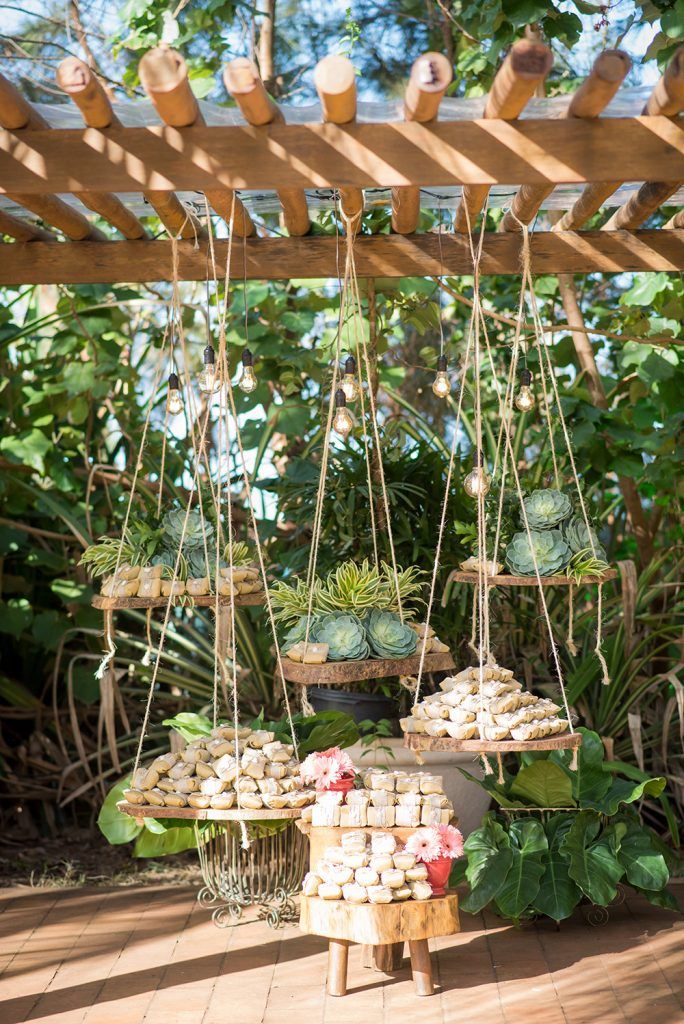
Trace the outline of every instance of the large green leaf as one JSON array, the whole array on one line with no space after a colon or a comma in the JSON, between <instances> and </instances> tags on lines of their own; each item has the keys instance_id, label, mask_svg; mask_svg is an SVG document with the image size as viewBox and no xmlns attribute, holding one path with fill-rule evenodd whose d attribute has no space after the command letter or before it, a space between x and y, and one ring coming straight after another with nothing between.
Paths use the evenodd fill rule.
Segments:
<instances>
[{"instance_id":1,"label":"large green leaf","mask_svg":"<svg viewBox=\"0 0 684 1024\"><path fill-rule=\"evenodd\" d=\"M649 890L640 888L636 886L634 888L645 897L655 906L677 912L681 912L681 908L676 897L672 891L666 888L659 890Z\"/></svg>"},{"instance_id":2,"label":"large green leaf","mask_svg":"<svg viewBox=\"0 0 684 1024\"><path fill-rule=\"evenodd\" d=\"M544 873L543 854L548 848L547 839L541 824L536 818L527 817L512 821L509 831L512 854L512 864L496 897L496 906L501 913L517 921L534 901L539 891L540 881Z\"/></svg>"},{"instance_id":3,"label":"large green leaf","mask_svg":"<svg viewBox=\"0 0 684 1024\"><path fill-rule=\"evenodd\" d=\"M594 811L584 811L579 814L560 844L560 850L569 860L569 875L592 902L604 906L609 904L616 897L617 885L625 870L618 858L621 840L628 828L622 822L609 825L601 831L601 819Z\"/></svg>"},{"instance_id":4,"label":"large green leaf","mask_svg":"<svg viewBox=\"0 0 684 1024\"><path fill-rule=\"evenodd\" d=\"M655 777L636 783L618 778L612 779L610 787L602 799L588 802L588 806L597 810L609 816L616 815L621 804L630 804L640 799L645 795L657 797L661 795L666 785L666 780L662 777Z\"/></svg>"},{"instance_id":5,"label":"large green leaf","mask_svg":"<svg viewBox=\"0 0 684 1024\"><path fill-rule=\"evenodd\" d=\"M546 822L545 829L549 848L543 855L544 874L541 879L539 890L534 902L535 910L557 921L568 918L581 898L581 891L569 875L569 862L560 849L561 842L574 821L574 815L569 812L555 815Z\"/></svg>"},{"instance_id":6,"label":"large green leaf","mask_svg":"<svg viewBox=\"0 0 684 1024\"><path fill-rule=\"evenodd\" d=\"M99 814L97 823L100 830L110 844L119 845L129 842L136 838L142 830L142 826L138 824L134 818L120 812L116 807L116 803L124 799L123 790L130 787L130 776L127 776L112 787L104 801Z\"/></svg>"},{"instance_id":7,"label":"large green leaf","mask_svg":"<svg viewBox=\"0 0 684 1024\"><path fill-rule=\"evenodd\" d=\"M626 877L630 884L646 890L663 890L669 879L669 870L664 857L653 845L649 831L638 821L625 822L628 830L622 839L618 856L625 869Z\"/></svg>"},{"instance_id":8,"label":"large green leaf","mask_svg":"<svg viewBox=\"0 0 684 1024\"><path fill-rule=\"evenodd\" d=\"M195 829L184 827L167 828L162 832L157 833L144 828L138 836L133 851L133 855L140 858L153 857L159 857L177 853L196 848Z\"/></svg>"},{"instance_id":9,"label":"large green leaf","mask_svg":"<svg viewBox=\"0 0 684 1024\"><path fill-rule=\"evenodd\" d=\"M495 821L491 815L487 814L481 827L469 835L464 845L468 860L466 875L471 890L460 905L469 913L477 913L493 899L501 889L512 864L513 857L509 837L499 823Z\"/></svg>"},{"instance_id":10,"label":"large green leaf","mask_svg":"<svg viewBox=\"0 0 684 1024\"><path fill-rule=\"evenodd\" d=\"M513 781L510 790L511 794L517 796L538 807L561 808L575 805L572 792L572 781L560 766L549 760L538 760L528 766L521 768Z\"/></svg>"},{"instance_id":11,"label":"large green leaf","mask_svg":"<svg viewBox=\"0 0 684 1024\"><path fill-rule=\"evenodd\" d=\"M207 716L190 712L181 712L173 718L164 720L162 724L167 727L175 729L182 737L187 742L191 742L196 739L201 737L210 735L212 726L211 720Z\"/></svg>"},{"instance_id":12,"label":"large green leaf","mask_svg":"<svg viewBox=\"0 0 684 1024\"><path fill-rule=\"evenodd\" d=\"M572 783L572 794L581 807L590 805L592 801L600 800L610 788L610 778L603 769L604 751L602 740L598 734L588 729L580 729L582 741L578 754L577 769L570 769L572 755L570 751L554 752L551 756L551 760L561 765Z\"/></svg>"}]
</instances>

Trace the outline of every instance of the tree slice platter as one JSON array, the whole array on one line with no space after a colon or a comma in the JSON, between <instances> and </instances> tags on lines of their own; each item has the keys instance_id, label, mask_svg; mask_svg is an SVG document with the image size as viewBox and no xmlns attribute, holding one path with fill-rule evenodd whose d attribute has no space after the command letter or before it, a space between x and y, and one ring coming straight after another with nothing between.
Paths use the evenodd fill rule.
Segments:
<instances>
[{"instance_id":1,"label":"tree slice platter","mask_svg":"<svg viewBox=\"0 0 684 1024\"><path fill-rule=\"evenodd\" d=\"M418 673L420 665L420 654L401 659L373 659L358 661L326 662L320 665L308 665L292 661L286 657L282 658L283 673L286 680L306 685L337 685L357 681L396 676L413 675ZM438 671L450 671L456 667L451 653L425 655L422 669L426 673Z\"/></svg>"},{"instance_id":2,"label":"tree slice platter","mask_svg":"<svg viewBox=\"0 0 684 1024\"><path fill-rule=\"evenodd\" d=\"M92 599L92 607L103 610L149 609L166 608L168 603L168 597L149 598L131 597L106 597L100 594L95 594ZM208 607L212 608L216 606L216 595L195 596L183 595L172 599L172 607ZM264 604L264 595L262 591L236 596L235 601L235 606L259 606ZM219 607L229 606L233 599L228 596L219 596Z\"/></svg>"},{"instance_id":3,"label":"tree slice platter","mask_svg":"<svg viewBox=\"0 0 684 1024\"><path fill-rule=\"evenodd\" d=\"M201 809L186 807L182 808L162 807L157 807L149 805L136 805L121 800L117 805L117 809L123 813L135 818L172 818L205 821L256 821L290 819L298 819L301 815L301 808L269 809L246 809L234 808L223 810L211 808Z\"/></svg>"},{"instance_id":4,"label":"tree slice platter","mask_svg":"<svg viewBox=\"0 0 684 1024\"><path fill-rule=\"evenodd\" d=\"M543 587L555 586L584 585L602 583L616 578L618 574L615 569L609 569L604 573L597 576L584 576L579 585L566 576L560 575L541 577L539 582L535 576L516 576L503 574L484 577L488 586L512 586L537 587L540 581ZM451 574L451 580L476 584L480 583L480 576L477 572L455 571Z\"/></svg>"},{"instance_id":5,"label":"tree slice platter","mask_svg":"<svg viewBox=\"0 0 684 1024\"><path fill-rule=\"evenodd\" d=\"M413 900L384 904L355 904L342 900L325 900L319 897L301 895L300 900L300 928L303 932L328 938L375 946L455 934L459 931L458 898L454 892L426 900Z\"/></svg>"},{"instance_id":6,"label":"tree slice platter","mask_svg":"<svg viewBox=\"0 0 684 1024\"><path fill-rule=\"evenodd\" d=\"M493 741L476 739L459 740L448 737L432 737L424 734L408 733L404 735L404 744L407 748L418 751L497 753L570 749L581 746L582 737L580 733L567 732L559 735L536 740L520 741L513 740Z\"/></svg>"}]
</instances>

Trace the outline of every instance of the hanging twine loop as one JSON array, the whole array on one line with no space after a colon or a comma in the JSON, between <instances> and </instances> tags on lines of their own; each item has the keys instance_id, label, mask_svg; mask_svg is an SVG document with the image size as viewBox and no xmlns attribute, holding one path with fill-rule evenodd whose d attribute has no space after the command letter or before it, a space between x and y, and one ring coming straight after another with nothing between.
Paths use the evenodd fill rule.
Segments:
<instances>
[{"instance_id":1,"label":"hanging twine loop","mask_svg":"<svg viewBox=\"0 0 684 1024\"><path fill-rule=\"evenodd\" d=\"M575 745L573 749L572 757L569 765L569 769L573 771L577 771L578 767L578 756L579 746Z\"/></svg>"},{"instance_id":2,"label":"hanging twine loop","mask_svg":"<svg viewBox=\"0 0 684 1024\"><path fill-rule=\"evenodd\" d=\"M574 584L570 583L568 590L568 624L567 647L569 652L573 657L577 657L577 648L574 639Z\"/></svg>"},{"instance_id":3,"label":"hanging twine loop","mask_svg":"<svg viewBox=\"0 0 684 1024\"><path fill-rule=\"evenodd\" d=\"M498 776L497 781L500 786L504 786L505 782L502 756L501 752L497 752Z\"/></svg>"},{"instance_id":4,"label":"hanging twine loop","mask_svg":"<svg viewBox=\"0 0 684 1024\"><path fill-rule=\"evenodd\" d=\"M482 753L480 756L485 776L493 775L493 769L489 760L486 754Z\"/></svg>"}]
</instances>

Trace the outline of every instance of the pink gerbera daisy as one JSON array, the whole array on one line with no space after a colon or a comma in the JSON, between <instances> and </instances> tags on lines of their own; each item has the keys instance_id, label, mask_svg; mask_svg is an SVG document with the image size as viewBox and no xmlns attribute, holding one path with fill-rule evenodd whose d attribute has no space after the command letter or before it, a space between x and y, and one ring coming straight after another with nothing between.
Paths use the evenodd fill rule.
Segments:
<instances>
[{"instance_id":1,"label":"pink gerbera daisy","mask_svg":"<svg viewBox=\"0 0 684 1024\"><path fill-rule=\"evenodd\" d=\"M463 853L464 843L462 834L460 830L450 825L438 825L436 827L440 842L442 851L442 855L447 856L453 859L461 857Z\"/></svg>"},{"instance_id":2,"label":"pink gerbera daisy","mask_svg":"<svg viewBox=\"0 0 684 1024\"><path fill-rule=\"evenodd\" d=\"M407 838L405 846L407 850L415 855L417 860L426 863L432 862L441 856L441 848L439 836L435 827L426 827L419 829Z\"/></svg>"}]
</instances>

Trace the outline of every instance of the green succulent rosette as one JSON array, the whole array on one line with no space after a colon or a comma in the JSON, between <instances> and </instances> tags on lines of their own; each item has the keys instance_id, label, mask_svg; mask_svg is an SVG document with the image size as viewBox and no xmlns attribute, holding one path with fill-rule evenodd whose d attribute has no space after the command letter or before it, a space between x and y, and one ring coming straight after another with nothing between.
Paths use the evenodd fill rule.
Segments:
<instances>
[{"instance_id":1,"label":"green succulent rosette","mask_svg":"<svg viewBox=\"0 0 684 1024\"><path fill-rule=\"evenodd\" d=\"M573 556L581 551L589 551L592 555L604 561L606 560L606 551L599 541L598 536L593 527L588 527L580 516L574 516L564 523L562 529L563 535Z\"/></svg>"},{"instance_id":2,"label":"green succulent rosette","mask_svg":"<svg viewBox=\"0 0 684 1024\"><path fill-rule=\"evenodd\" d=\"M186 522L186 509L172 509L165 514L162 520L164 547L173 550L177 550L183 537L183 551L189 554L193 550L203 548L205 535L208 547L210 546L214 536L214 525L205 518L203 530L203 518L199 509L195 508L188 513Z\"/></svg>"},{"instance_id":3,"label":"green succulent rosette","mask_svg":"<svg viewBox=\"0 0 684 1024\"><path fill-rule=\"evenodd\" d=\"M340 612L332 612L319 617L311 626L310 637L313 642L329 644L328 659L332 661L357 660L364 660L369 657L370 651L364 626L360 619L352 613Z\"/></svg>"},{"instance_id":4,"label":"green succulent rosette","mask_svg":"<svg viewBox=\"0 0 684 1024\"><path fill-rule=\"evenodd\" d=\"M568 518L572 513L572 505L568 496L557 490L549 488L535 491L523 499L523 506L530 529L535 530L547 530L557 526Z\"/></svg>"},{"instance_id":5,"label":"green succulent rosette","mask_svg":"<svg viewBox=\"0 0 684 1024\"><path fill-rule=\"evenodd\" d=\"M306 636L306 624L307 618L304 614L297 621L284 635L282 641L282 648L284 654L296 644L305 640ZM316 620L313 616L310 628L310 635L311 637Z\"/></svg>"},{"instance_id":6,"label":"green succulent rosette","mask_svg":"<svg viewBox=\"0 0 684 1024\"><path fill-rule=\"evenodd\" d=\"M417 634L411 627L402 622L399 616L393 612L374 609L370 611L365 620L366 632L373 656L380 659L399 659L407 657L415 652L417 644Z\"/></svg>"},{"instance_id":7,"label":"green succulent rosette","mask_svg":"<svg viewBox=\"0 0 684 1024\"><path fill-rule=\"evenodd\" d=\"M540 576L547 576L557 574L567 567L571 554L570 548L560 529L531 530L529 539L526 532L517 532L512 538L506 550L505 561L512 573L519 576L535 576L535 559Z\"/></svg>"}]
</instances>

